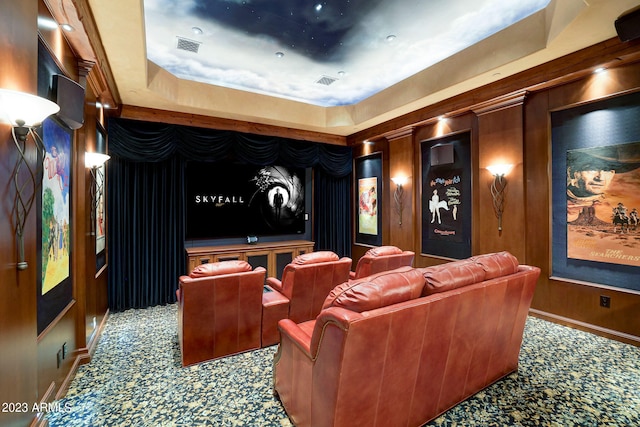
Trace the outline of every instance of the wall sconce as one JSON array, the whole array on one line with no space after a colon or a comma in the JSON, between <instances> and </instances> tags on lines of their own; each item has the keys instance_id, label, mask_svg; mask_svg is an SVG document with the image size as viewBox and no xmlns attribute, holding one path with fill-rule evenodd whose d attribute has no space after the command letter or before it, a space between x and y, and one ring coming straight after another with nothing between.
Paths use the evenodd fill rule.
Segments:
<instances>
[{"instance_id":1,"label":"wall sconce","mask_svg":"<svg viewBox=\"0 0 640 427\"><path fill-rule=\"evenodd\" d=\"M493 205L495 213L498 219L498 231L502 232L502 216L504 208L504 193L507 183L505 176L512 169L513 165L511 164L497 164L486 167L494 177L494 179L491 185L491 193L493 200Z\"/></svg>"},{"instance_id":2,"label":"wall sconce","mask_svg":"<svg viewBox=\"0 0 640 427\"><path fill-rule=\"evenodd\" d=\"M12 136L19 154L13 173L13 177L16 194L15 208L16 218L16 232L18 247L18 258L17 269L22 270L26 269L28 265L24 258L24 240L23 236L26 220L36 198L37 191L41 182L42 163L44 159L45 151L44 145L40 137L34 130L49 116L56 113L60 110L58 105L44 98L26 93L5 89L0 89L0 111L12 126ZM26 154L29 134L36 148L38 160L35 171L27 161ZM24 165L29 175L26 179L21 179L21 170Z\"/></svg>"},{"instance_id":3,"label":"wall sconce","mask_svg":"<svg viewBox=\"0 0 640 427\"><path fill-rule=\"evenodd\" d=\"M90 215L91 221L91 231L93 234L96 230L96 214L99 200L102 196L104 189L104 178L101 167L103 165L110 159L110 156L106 154L93 152L85 152L85 167L89 169L92 177L90 194L91 192L91 211Z\"/></svg>"},{"instance_id":4,"label":"wall sconce","mask_svg":"<svg viewBox=\"0 0 640 427\"><path fill-rule=\"evenodd\" d=\"M394 192L395 209L399 217L399 225L402 226L403 206L404 191L403 188L404 184L406 183L408 178L405 176L397 176L390 179L396 184L396 188Z\"/></svg>"}]
</instances>

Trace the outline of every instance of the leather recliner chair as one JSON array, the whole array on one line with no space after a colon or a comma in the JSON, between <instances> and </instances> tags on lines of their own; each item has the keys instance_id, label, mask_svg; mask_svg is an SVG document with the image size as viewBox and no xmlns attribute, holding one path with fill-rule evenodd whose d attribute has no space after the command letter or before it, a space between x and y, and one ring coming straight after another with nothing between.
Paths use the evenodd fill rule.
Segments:
<instances>
[{"instance_id":1,"label":"leather recliner chair","mask_svg":"<svg viewBox=\"0 0 640 427\"><path fill-rule=\"evenodd\" d=\"M274 360L274 388L293 424L299 427L416 426L423 425L455 405L517 369L524 328L540 271L536 266L520 265L513 255L502 252L420 269L405 267L341 284L330 293L316 319L297 324L287 319L280 320L281 342Z\"/></svg>"},{"instance_id":2,"label":"leather recliner chair","mask_svg":"<svg viewBox=\"0 0 640 427\"><path fill-rule=\"evenodd\" d=\"M262 267L253 268L245 261L232 260L199 265L187 276L180 276L177 293L178 301L178 331L183 367L224 356L260 348L262 296L266 270Z\"/></svg>"},{"instance_id":3,"label":"leather recliner chair","mask_svg":"<svg viewBox=\"0 0 640 427\"><path fill-rule=\"evenodd\" d=\"M355 271L350 272L350 279L357 279L369 276L380 272L387 271L407 266L412 266L415 254L411 251L406 251L394 246L380 246L368 250L358 261Z\"/></svg>"},{"instance_id":4,"label":"leather recliner chair","mask_svg":"<svg viewBox=\"0 0 640 427\"><path fill-rule=\"evenodd\" d=\"M263 347L277 343L279 339L279 333L277 327L278 321L286 317L297 323L315 318L321 310L324 300L334 287L347 281L352 263L351 258L345 257L341 258L332 251L318 251L299 255L283 269L282 280L272 277L267 278L263 300L263 320L262 343Z\"/></svg>"}]
</instances>

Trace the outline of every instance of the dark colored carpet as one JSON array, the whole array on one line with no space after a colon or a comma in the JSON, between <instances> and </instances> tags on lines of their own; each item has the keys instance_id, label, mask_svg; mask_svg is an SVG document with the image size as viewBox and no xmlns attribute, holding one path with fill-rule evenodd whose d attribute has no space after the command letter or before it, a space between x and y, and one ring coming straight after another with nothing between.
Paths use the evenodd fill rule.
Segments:
<instances>
[{"instance_id":1,"label":"dark colored carpet","mask_svg":"<svg viewBox=\"0 0 640 427\"><path fill-rule=\"evenodd\" d=\"M49 412L46 417L52 427L95 426L291 426L281 403L272 395L272 363L275 346L185 368L181 368L176 326L176 304L112 314L108 320L92 362L80 367L65 398L58 402L60 410ZM433 426L640 426L640 348L614 341L535 318L528 317L518 371L477 394L428 424Z\"/></svg>"}]
</instances>

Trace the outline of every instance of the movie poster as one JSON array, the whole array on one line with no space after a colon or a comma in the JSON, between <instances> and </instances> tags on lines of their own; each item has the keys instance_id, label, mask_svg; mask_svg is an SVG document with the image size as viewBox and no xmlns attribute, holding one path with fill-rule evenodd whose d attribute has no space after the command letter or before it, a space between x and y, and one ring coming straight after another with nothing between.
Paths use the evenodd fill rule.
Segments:
<instances>
[{"instance_id":1,"label":"movie poster","mask_svg":"<svg viewBox=\"0 0 640 427\"><path fill-rule=\"evenodd\" d=\"M43 166L42 195L42 295L44 295L70 276L70 195L69 191L70 187L71 135L52 120L46 120L43 125L43 142L46 149Z\"/></svg>"},{"instance_id":2,"label":"movie poster","mask_svg":"<svg viewBox=\"0 0 640 427\"><path fill-rule=\"evenodd\" d=\"M603 146L594 148L567 150L567 258L636 266L640 266L640 233L638 213L640 206L640 142Z\"/></svg>"},{"instance_id":3,"label":"movie poster","mask_svg":"<svg viewBox=\"0 0 640 427\"><path fill-rule=\"evenodd\" d=\"M95 211L96 243L96 254L99 254L104 251L106 246L105 213L105 200L104 196L105 182L105 165L101 164L95 171L95 178L96 182L95 187L96 213Z\"/></svg>"},{"instance_id":4,"label":"movie poster","mask_svg":"<svg viewBox=\"0 0 640 427\"><path fill-rule=\"evenodd\" d=\"M428 199L428 215L423 218L423 222L426 226L430 240L435 240L457 242L462 242L463 238L462 223L460 215L462 207L462 169L451 169L444 171L437 171L432 169L429 174L428 186L423 189L427 193L423 196Z\"/></svg>"},{"instance_id":5,"label":"movie poster","mask_svg":"<svg viewBox=\"0 0 640 427\"><path fill-rule=\"evenodd\" d=\"M362 234L374 235L378 235L378 220L377 197L377 177L370 177L368 178L362 178L358 180L359 219L358 223L359 227L358 232Z\"/></svg>"}]
</instances>

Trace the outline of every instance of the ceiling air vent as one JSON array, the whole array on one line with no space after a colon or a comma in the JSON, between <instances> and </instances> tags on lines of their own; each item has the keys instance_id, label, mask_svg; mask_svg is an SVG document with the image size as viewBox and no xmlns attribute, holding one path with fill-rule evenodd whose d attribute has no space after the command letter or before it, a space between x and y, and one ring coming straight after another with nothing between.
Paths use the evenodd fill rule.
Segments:
<instances>
[{"instance_id":1,"label":"ceiling air vent","mask_svg":"<svg viewBox=\"0 0 640 427\"><path fill-rule=\"evenodd\" d=\"M323 76L318 80L316 82L317 84L321 84L327 86L331 85L333 83L339 79L327 76Z\"/></svg>"},{"instance_id":2,"label":"ceiling air vent","mask_svg":"<svg viewBox=\"0 0 640 427\"><path fill-rule=\"evenodd\" d=\"M190 51L188 52L198 53L199 47L201 43L199 42L180 37L178 37L177 40L177 49L181 50Z\"/></svg>"}]
</instances>

